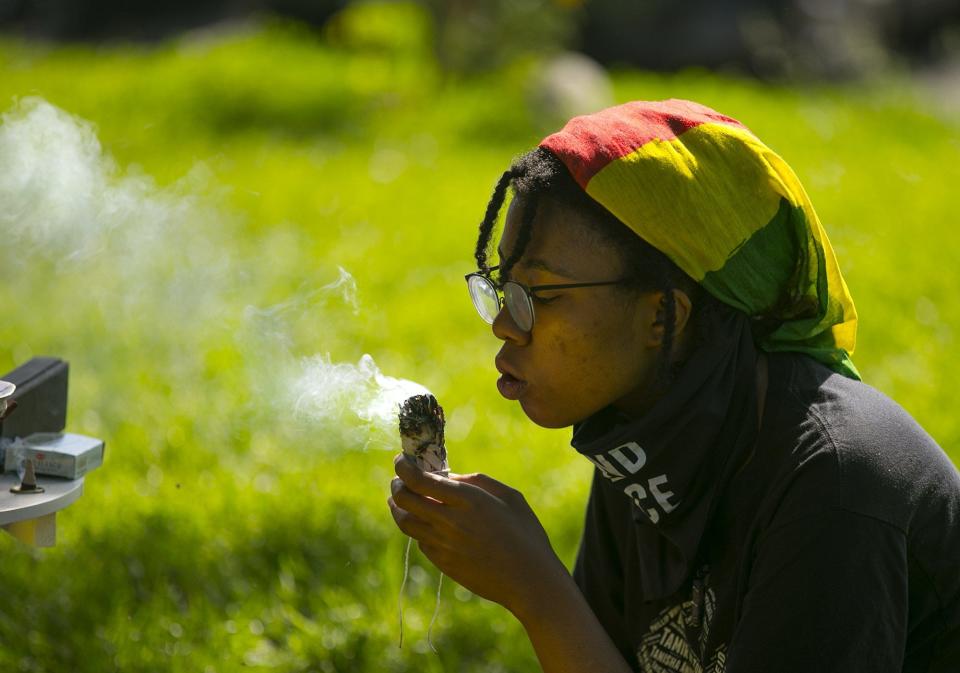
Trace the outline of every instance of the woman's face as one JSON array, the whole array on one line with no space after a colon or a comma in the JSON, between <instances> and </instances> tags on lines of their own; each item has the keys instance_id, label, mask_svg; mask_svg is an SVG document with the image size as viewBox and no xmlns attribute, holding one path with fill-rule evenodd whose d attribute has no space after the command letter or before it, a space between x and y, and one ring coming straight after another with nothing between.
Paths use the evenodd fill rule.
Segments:
<instances>
[{"instance_id":1,"label":"woman's face","mask_svg":"<svg viewBox=\"0 0 960 673\"><path fill-rule=\"evenodd\" d=\"M520 331L504 307L493 323L493 333L504 342L495 360L502 375L497 387L506 398L518 400L527 416L540 426L555 428L573 425L610 404L636 416L649 404L649 390L654 379L663 329L657 313L663 293L635 291L618 285L538 292L533 301L536 321L530 333ZM522 256L510 273L510 279L528 286L616 280L625 277L625 265L616 249L583 224L583 216L542 198L533 225L533 234ZM519 229L522 208L515 198L508 211L504 232L498 248L501 263L509 257Z\"/></svg>"}]
</instances>

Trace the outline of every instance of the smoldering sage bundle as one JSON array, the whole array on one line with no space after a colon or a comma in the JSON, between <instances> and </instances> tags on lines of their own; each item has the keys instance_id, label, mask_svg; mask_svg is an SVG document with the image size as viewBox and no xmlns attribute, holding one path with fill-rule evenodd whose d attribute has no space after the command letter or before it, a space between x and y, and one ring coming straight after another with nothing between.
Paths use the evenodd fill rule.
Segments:
<instances>
[{"instance_id":1,"label":"smoldering sage bundle","mask_svg":"<svg viewBox=\"0 0 960 673\"><path fill-rule=\"evenodd\" d=\"M410 397L400 405L399 416L399 428L403 454L422 470L445 475L449 474L449 468L444 440L445 419L443 409L433 395L423 394ZM403 645L403 600L405 587L409 572L409 561L412 538L407 543L404 559L404 570L398 603L399 612L400 636L399 647ZM432 630L439 612L443 576L441 572L438 584L435 608L428 629L427 640L432 650L436 652L432 639Z\"/></svg>"}]
</instances>

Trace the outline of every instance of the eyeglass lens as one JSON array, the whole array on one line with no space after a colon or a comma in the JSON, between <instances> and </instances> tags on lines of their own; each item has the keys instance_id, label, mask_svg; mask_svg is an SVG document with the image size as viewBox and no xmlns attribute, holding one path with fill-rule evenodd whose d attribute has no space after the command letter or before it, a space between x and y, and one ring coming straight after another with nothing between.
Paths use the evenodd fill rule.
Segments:
<instances>
[{"instance_id":1,"label":"eyeglass lens","mask_svg":"<svg viewBox=\"0 0 960 673\"><path fill-rule=\"evenodd\" d=\"M468 280L468 289L473 303L480 316L487 322L492 324L500 311L500 303L496 288L491 280L479 275L471 275ZM533 313L532 306L522 286L513 282L508 282L503 285L504 300L511 317L521 330L528 331L533 327Z\"/></svg>"},{"instance_id":2,"label":"eyeglass lens","mask_svg":"<svg viewBox=\"0 0 960 673\"><path fill-rule=\"evenodd\" d=\"M473 303L480 316L487 322L492 324L500 310L500 301L495 287L491 281L479 275L471 275L468 280L468 289Z\"/></svg>"},{"instance_id":3,"label":"eyeglass lens","mask_svg":"<svg viewBox=\"0 0 960 673\"><path fill-rule=\"evenodd\" d=\"M505 303L512 318L516 324L522 331L527 332L531 330L533 325L533 308L527 295L523 288L519 284L512 282L508 282L503 285L503 290Z\"/></svg>"}]
</instances>

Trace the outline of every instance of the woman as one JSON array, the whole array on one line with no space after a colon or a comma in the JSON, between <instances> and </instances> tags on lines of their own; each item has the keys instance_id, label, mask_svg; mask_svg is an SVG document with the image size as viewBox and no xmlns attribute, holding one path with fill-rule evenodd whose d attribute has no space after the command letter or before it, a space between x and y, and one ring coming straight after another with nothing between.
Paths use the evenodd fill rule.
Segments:
<instances>
[{"instance_id":1,"label":"woman","mask_svg":"<svg viewBox=\"0 0 960 673\"><path fill-rule=\"evenodd\" d=\"M520 403L531 421L546 427L574 426L572 446L596 466L576 568L568 574L520 493L486 475L427 475L398 457L389 505L397 524L441 570L474 592L503 605L523 623L545 671L960 671L960 476L941 449L898 405L860 381L852 360L857 315L827 238L802 187L787 165L737 121L693 102L632 102L577 119L516 162L500 179L484 219L476 251L478 271L467 278L474 304L503 344L496 358L501 394ZM495 262L487 257L494 224L509 187L513 192Z\"/></svg>"}]
</instances>

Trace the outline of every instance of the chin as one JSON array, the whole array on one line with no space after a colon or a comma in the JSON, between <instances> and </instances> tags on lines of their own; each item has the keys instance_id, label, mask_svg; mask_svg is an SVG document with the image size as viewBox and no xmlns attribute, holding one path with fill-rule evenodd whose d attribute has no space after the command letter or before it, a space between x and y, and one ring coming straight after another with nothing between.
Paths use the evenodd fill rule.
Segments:
<instances>
[{"instance_id":1,"label":"chin","mask_svg":"<svg viewBox=\"0 0 960 673\"><path fill-rule=\"evenodd\" d=\"M527 400L521 399L520 404L523 411L532 422L541 427L549 429L559 429L569 427L582 419L558 413L556 409L546 408L543 406Z\"/></svg>"}]
</instances>

